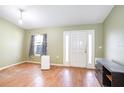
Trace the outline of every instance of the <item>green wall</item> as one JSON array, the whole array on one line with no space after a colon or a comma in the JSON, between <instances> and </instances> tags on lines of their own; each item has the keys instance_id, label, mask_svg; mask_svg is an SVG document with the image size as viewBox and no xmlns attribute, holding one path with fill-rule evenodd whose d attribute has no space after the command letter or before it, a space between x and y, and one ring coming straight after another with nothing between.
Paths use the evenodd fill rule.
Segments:
<instances>
[{"instance_id":1,"label":"green wall","mask_svg":"<svg viewBox=\"0 0 124 93\"><path fill-rule=\"evenodd\" d=\"M124 6L120 6L122 5L118 6L115 6L112 10L108 17L107 18L104 23L104 43L105 47L104 45L105 48L104 53L104 57L109 60L113 60L118 62L122 64L124 64Z\"/></svg>"},{"instance_id":2,"label":"green wall","mask_svg":"<svg viewBox=\"0 0 124 93\"><path fill-rule=\"evenodd\" d=\"M48 53L51 57L52 64L53 63L55 63L62 64L63 60L63 33L64 31L75 30L95 30L95 57L104 57L109 60L114 60L122 64L124 64L124 59L123 55L124 51L124 20L123 22L124 16L124 6L114 6L114 7L111 12L103 23L104 24L93 24L85 25L69 26L63 27L45 28L41 28L29 30L25 30L21 29L15 25L1 18L0 19L0 67L1 67L19 62L23 60L40 61L40 58L38 57L29 58L28 56L29 50L30 40L30 36L33 34L40 34L47 33L48 35ZM99 46L103 46L103 45L105 46L101 49L99 49ZM59 56L59 58L56 57ZM104 51L104 56L103 54Z\"/></svg>"},{"instance_id":3,"label":"green wall","mask_svg":"<svg viewBox=\"0 0 124 93\"><path fill-rule=\"evenodd\" d=\"M103 49L100 49L97 47L102 46L103 46L103 24L96 24L92 25L86 25L70 26L63 27L49 28L42 28L30 30L27 30L25 36L25 51L24 49L25 53L25 60L38 61L40 61L40 57L29 58L28 55L29 52L30 38L32 34L40 34L47 33L48 35L48 53L51 57L51 62L53 63L62 64L63 60L63 33L64 31L75 30L95 30L95 57L103 57ZM56 57L59 56L59 58Z\"/></svg>"},{"instance_id":4,"label":"green wall","mask_svg":"<svg viewBox=\"0 0 124 93\"><path fill-rule=\"evenodd\" d=\"M24 47L23 45L24 31L13 24L1 18L0 19L0 67L1 67L9 65L22 61L23 57L23 47Z\"/></svg>"}]
</instances>

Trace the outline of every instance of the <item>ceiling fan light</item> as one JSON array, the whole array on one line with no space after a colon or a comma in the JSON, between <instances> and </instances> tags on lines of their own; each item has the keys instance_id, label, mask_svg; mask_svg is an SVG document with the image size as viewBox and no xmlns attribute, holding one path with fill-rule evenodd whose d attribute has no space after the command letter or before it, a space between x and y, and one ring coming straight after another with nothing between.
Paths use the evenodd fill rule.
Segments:
<instances>
[{"instance_id":1,"label":"ceiling fan light","mask_svg":"<svg viewBox=\"0 0 124 93\"><path fill-rule=\"evenodd\" d=\"M20 9L19 10L19 18L18 22L21 26L23 22L22 18L22 14L24 10Z\"/></svg>"},{"instance_id":2,"label":"ceiling fan light","mask_svg":"<svg viewBox=\"0 0 124 93\"><path fill-rule=\"evenodd\" d=\"M22 19L19 19L18 23L21 25L22 25Z\"/></svg>"}]
</instances>

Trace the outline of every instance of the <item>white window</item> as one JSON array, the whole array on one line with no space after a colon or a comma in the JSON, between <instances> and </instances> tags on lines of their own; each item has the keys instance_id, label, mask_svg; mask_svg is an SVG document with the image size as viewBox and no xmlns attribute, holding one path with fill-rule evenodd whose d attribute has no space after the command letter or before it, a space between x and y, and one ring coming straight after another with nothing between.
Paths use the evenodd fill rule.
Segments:
<instances>
[{"instance_id":1,"label":"white window","mask_svg":"<svg viewBox=\"0 0 124 93\"><path fill-rule=\"evenodd\" d=\"M69 51L70 53L69 48L70 36L70 32L65 31L63 34L63 49L64 47L63 51L63 55L64 53L63 58L63 64L65 65L69 65L70 58L69 57Z\"/></svg>"},{"instance_id":2,"label":"white window","mask_svg":"<svg viewBox=\"0 0 124 93\"><path fill-rule=\"evenodd\" d=\"M68 36L67 34L65 39L66 41L65 46L66 44L65 49L65 53L66 51L65 58L66 62L69 62L69 34Z\"/></svg>"},{"instance_id":3,"label":"white window","mask_svg":"<svg viewBox=\"0 0 124 93\"><path fill-rule=\"evenodd\" d=\"M92 64L93 58L92 60L93 56L92 53L93 55L93 49L92 51L93 47L93 38L92 34L89 34L88 37L88 64Z\"/></svg>"},{"instance_id":4,"label":"white window","mask_svg":"<svg viewBox=\"0 0 124 93\"><path fill-rule=\"evenodd\" d=\"M34 52L35 56L40 56L40 54L42 50L43 37L43 35L35 35L34 46Z\"/></svg>"}]
</instances>

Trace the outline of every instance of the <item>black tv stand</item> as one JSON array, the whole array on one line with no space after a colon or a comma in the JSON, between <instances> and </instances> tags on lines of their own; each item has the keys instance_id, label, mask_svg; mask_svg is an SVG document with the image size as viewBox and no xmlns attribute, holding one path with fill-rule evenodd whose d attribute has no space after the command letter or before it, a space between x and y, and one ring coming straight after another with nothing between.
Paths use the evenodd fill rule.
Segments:
<instances>
[{"instance_id":1,"label":"black tv stand","mask_svg":"<svg viewBox=\"0 0 124 93\"><path fill-rule=\"evenodd\" d=\"M124 66L114 62L108 61L104 59L100 60L97 60L96 63L95 68L96 66L96 76L102 87L103 86L118 87L124 87Z\"/></svg>"}]
</instances>

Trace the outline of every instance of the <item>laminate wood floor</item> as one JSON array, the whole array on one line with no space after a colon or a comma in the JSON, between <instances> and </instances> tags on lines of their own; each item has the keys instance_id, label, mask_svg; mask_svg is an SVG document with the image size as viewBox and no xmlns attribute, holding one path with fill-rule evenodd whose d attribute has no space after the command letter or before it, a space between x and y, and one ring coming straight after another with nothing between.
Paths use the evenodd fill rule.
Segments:
<instances>
[{"instance_id":1,"label":"laminate wood floor","mask_svg":"<svg viewBox=\"0 0 124 93\"><path fill-rule=\"evenodd\" d=\"M25 63L21 64L14 66L11 67L0 71L0 87L43 87L41 86L46 87L100 87L100 85L95 76L95 72L94 70L90 70L83 68L65 67L55 66L51 66L51 69L49 70L41 70L39 64L28 63Z\"/></svg>"}]
</instances>

